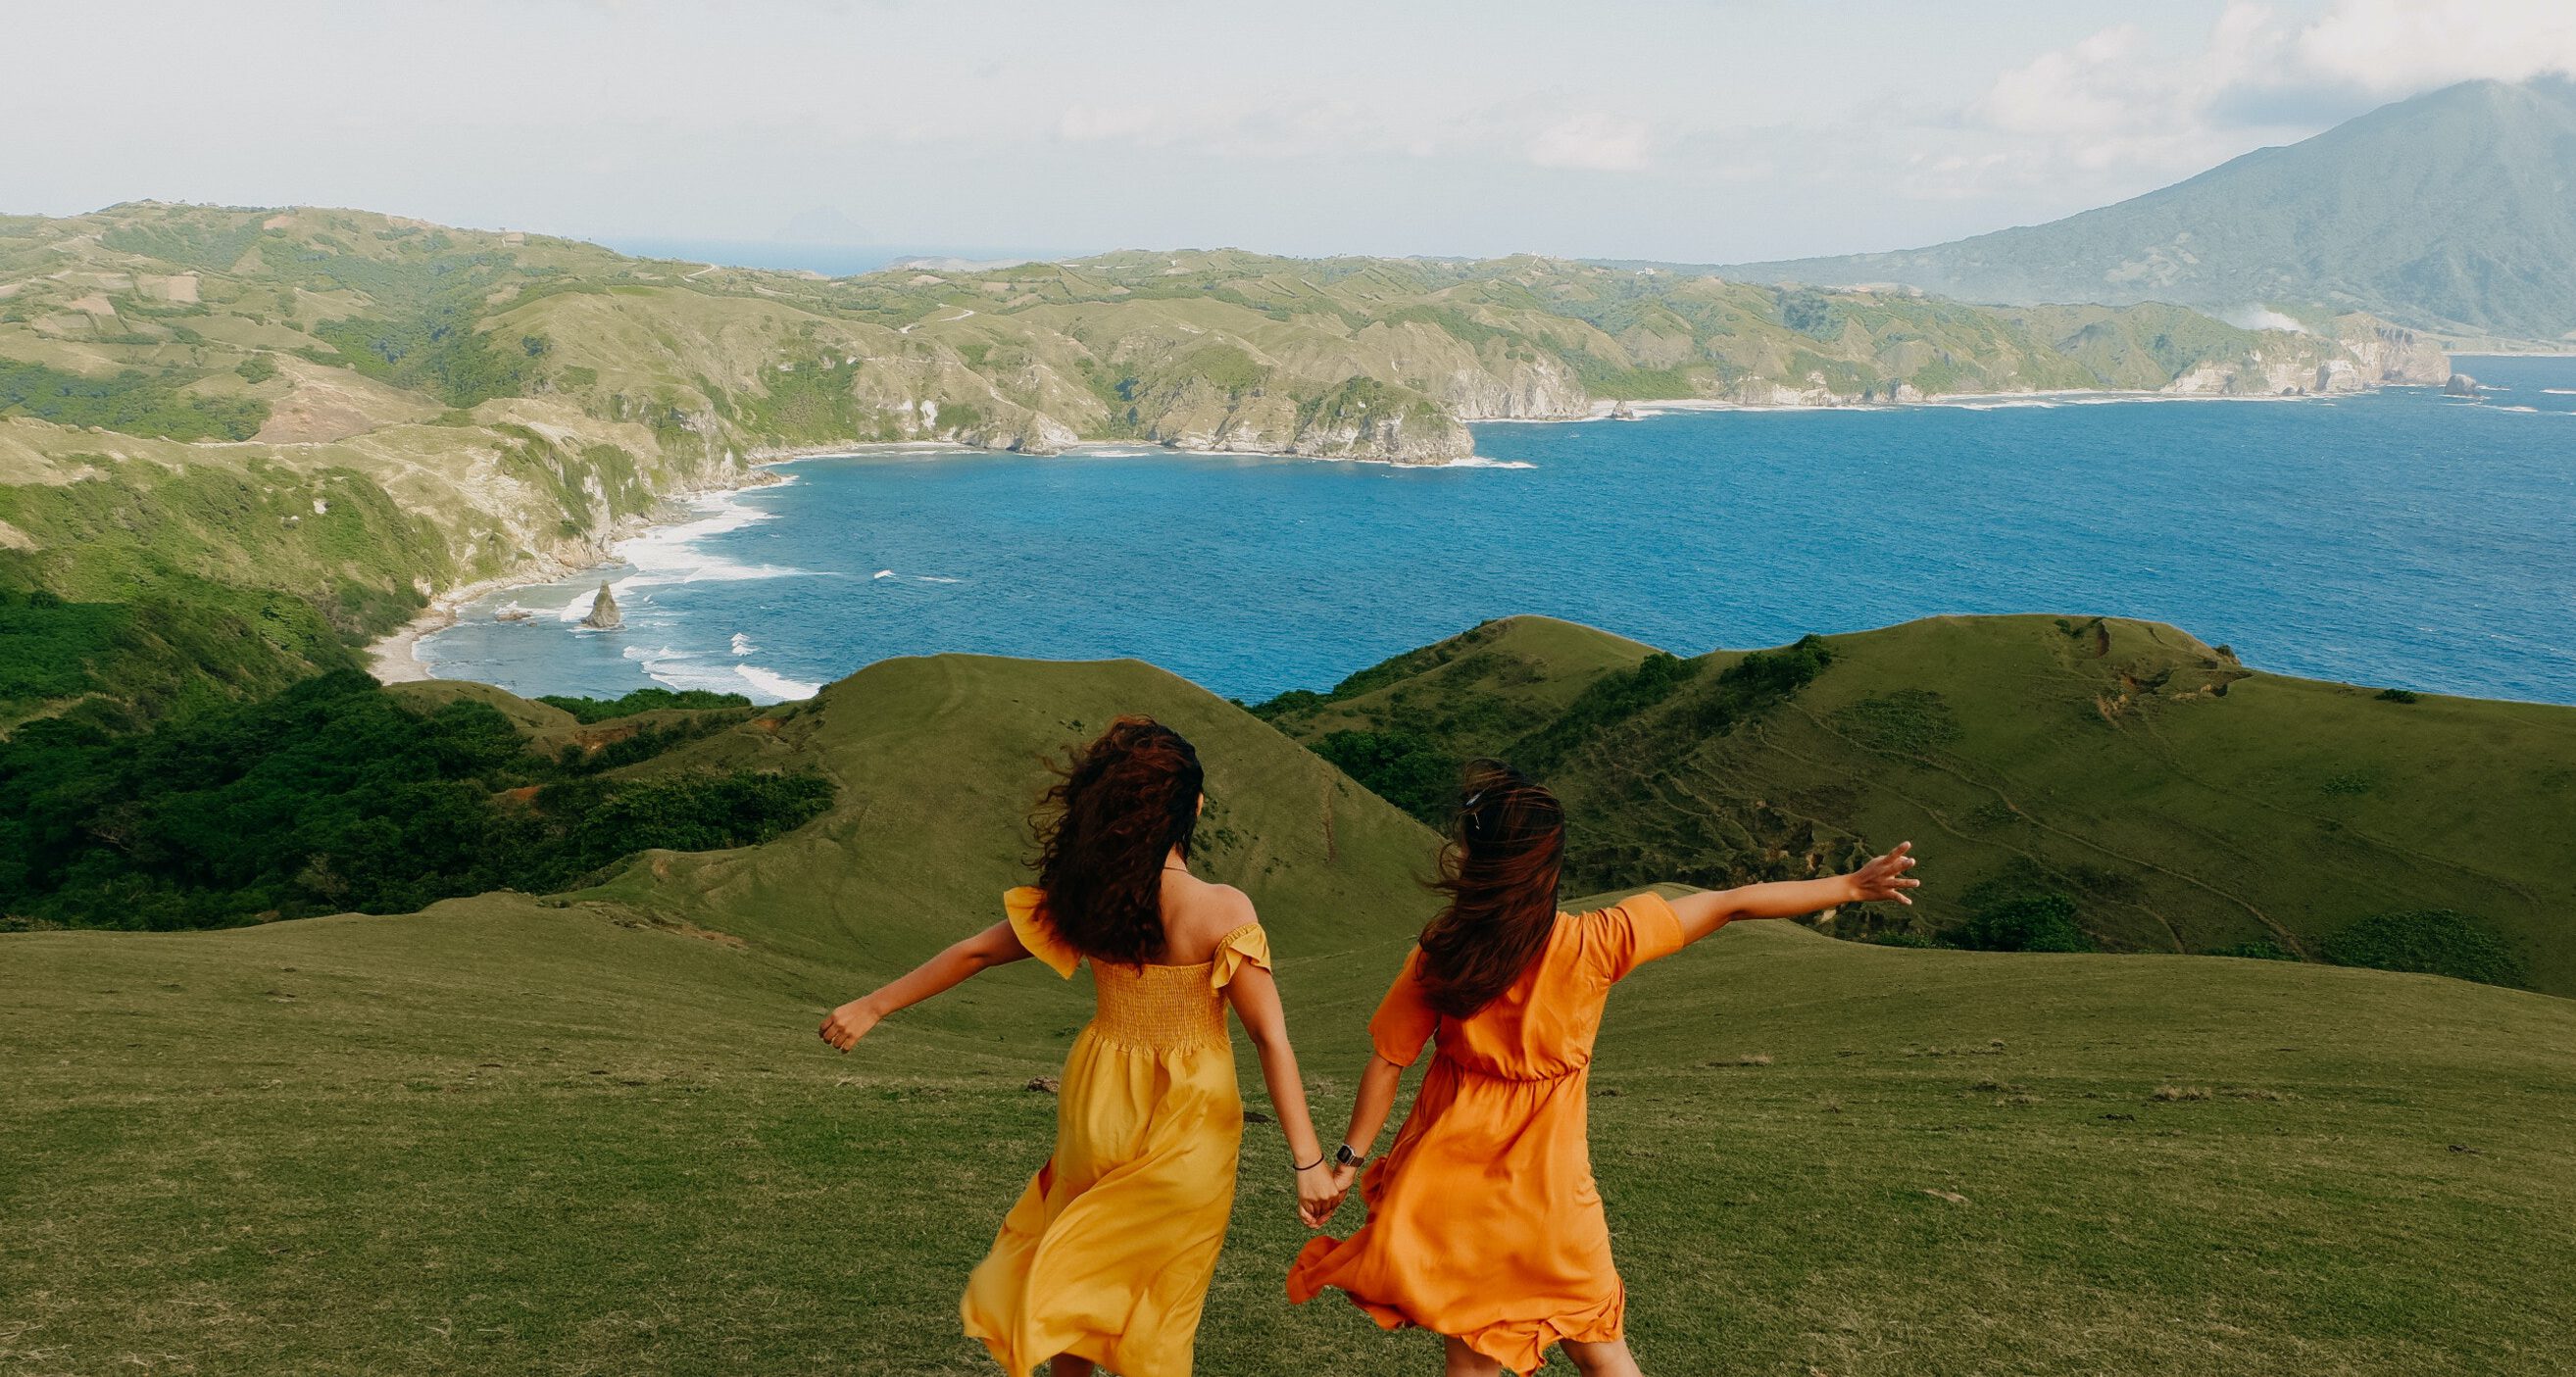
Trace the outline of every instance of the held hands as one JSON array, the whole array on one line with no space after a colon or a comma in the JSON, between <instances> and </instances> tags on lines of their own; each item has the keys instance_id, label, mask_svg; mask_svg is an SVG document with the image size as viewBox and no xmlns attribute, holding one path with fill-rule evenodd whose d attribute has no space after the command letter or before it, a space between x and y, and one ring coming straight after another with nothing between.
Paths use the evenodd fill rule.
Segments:
<instances>
[{"instance_id":1,"label":"held hands","mask_svg":"<svg viewBox=\"0 0 2576 1377\"><path fill-rule=\"evenodd\" d=\"M1346 1171L1327 1160L1296 1172L1299 1217L1307 1228L1317 1230L1324 1228L1341 1204L1347 1192L1349 1177Z\"/></svg>"},{"instance_id":2,"label":"held hands","mask_svg":"<svg viewBox=\"0 0 2576 1377\"><path fill-rule=\"evenodd\" d=\"M849 1002L834 1010L818 1029L819 1036L844 1054L881 1021L881 1015L869 1008L863 999Z\"/></svg>"},{"instance_id":3,"label":"held hands","mask_svg":"<svg viewBox=\"0 0 2576 1377\"><path fill-rule=\"evenodd\" d=\"M1918 862L1910 855L1911 845L1909 841L1870 861L1858 870L1844 877L1852 890L1848 902L1866 902L1892 899L1910 906L1913 901L1905 891L1919 887L1920 881L1905 876Z\"/></svg>"}]
</instances>

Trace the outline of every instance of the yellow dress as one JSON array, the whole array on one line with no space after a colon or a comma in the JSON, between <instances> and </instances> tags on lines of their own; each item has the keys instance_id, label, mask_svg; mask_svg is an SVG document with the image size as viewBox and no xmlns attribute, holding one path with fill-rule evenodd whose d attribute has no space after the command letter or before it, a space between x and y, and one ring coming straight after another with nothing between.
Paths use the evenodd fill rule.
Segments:
<instances>
[{"instance_id":1,"label":"yellow dress","mask_svg":"<svg viewBox=\"0 0 2576 1377\"><path fill-rule=\"evenodd\" d=\"M1244 1118L1222 991L1247 963L1270 968L1266 936L1258 923L1248 923L1222 938L1211 961L1190 966L1093 964L1097 1012L1070 1050L1061 1080L1055 1150L1008 1214L990 1253L971 1275L961 1306L965 1328L1011 1373L1023 1376L1058 1353L1086 1357L1126 1377L1188 1377L1195 1333L1230 1216ZM1046 925L1042 891L1024 886L1005 894L1005 910L1022 945L1067 979L1082 958Z\"/></svg>"}]
</instances>

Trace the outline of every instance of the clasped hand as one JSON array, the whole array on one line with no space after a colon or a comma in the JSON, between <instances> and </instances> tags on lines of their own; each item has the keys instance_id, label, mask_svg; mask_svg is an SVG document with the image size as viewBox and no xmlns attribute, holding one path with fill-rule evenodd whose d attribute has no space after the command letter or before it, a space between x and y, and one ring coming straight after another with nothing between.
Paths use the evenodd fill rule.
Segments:
<instances>
[{"instance_id":1,"label":"clasped hand","mask_svg":"<svg viewBox=\"0 0 2576 1377\"><path fill-rule=\"evenodd\" d=\"M1319 1230L1325 1227L1341 1205L1358 1174L1358 1167L1340 1165L1327 1160L1297 1173L1298 1215L1307 1228Z\"/></svg>"}]
</instances>

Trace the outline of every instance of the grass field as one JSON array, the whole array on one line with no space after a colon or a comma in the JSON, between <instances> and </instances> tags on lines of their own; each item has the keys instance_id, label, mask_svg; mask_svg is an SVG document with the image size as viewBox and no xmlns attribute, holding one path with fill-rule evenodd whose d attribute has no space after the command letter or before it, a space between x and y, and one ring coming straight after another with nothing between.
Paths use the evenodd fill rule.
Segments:
<instances>
[{"instance_id":1,"label":"grass field","mask_svg":"<svg viewBox=\"0 0 2576 1377\"><path fill-rule=\"evenodd\" d=\"M1088 990L1019 965L900 1018L844 1058L812 1036L823 1009L994 916L1042 757L1127 709L1156 712L1194 737L1212 766L1206 871L1252 892L1273 932L1292 1024L1331 1133L1364 1053L1362 1023L1422 916L1431 835L1250 716L1145 665L1050 665L949 657L887 663L675 755L813 766L843 786L832 814L762 849L700 856L653 854L598 890L550 899L488 894L408 916L324 918L209 934L0 934L0 1108L11 1156L0 1182L0 1373L975 1373L990 1365L956 1328L956 1294L1052 1136L1054 1100L1027 1083L1052 1071L1089 1010ZM1791 1373L2545 1373L2576 1370L2563 1340L2576 1326L2576 1002L2430 977L2176 955L2038 956L1875 948L1770 924L1739 929L1641 974L1615 997L1594 1080L1594 1150L1648 1370ZM1275 1128L1250 1125L1236 1222L1199 1347L1207 1374L1429 1372L1436 1344L1383 1334L1347 1304L1284 1305L1280 1278L1301 1237ZM1957 882L1940 836L1920 836L1931 893Z\"/></svg>"}]
</instances>

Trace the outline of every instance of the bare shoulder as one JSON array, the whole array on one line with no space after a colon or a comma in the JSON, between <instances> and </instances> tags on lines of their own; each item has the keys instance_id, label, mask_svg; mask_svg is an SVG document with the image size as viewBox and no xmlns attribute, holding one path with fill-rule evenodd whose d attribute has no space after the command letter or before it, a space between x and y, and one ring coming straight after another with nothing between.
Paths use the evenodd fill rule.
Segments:
<instances>
[{"instance_id":1,"label":"bare shoulder","mask_svg":"<svg viewBox=\"0 0 2576 1377\"><path fill-rule=\"evenodd\" d=\"M1256 909L1248 896L1233 886L1194 880L1175 888L1168 921L1170 943L1176 957L1194 961L1209 954L1224 937L1257 919Z\"/></svg>"},{"instance_id":2,"label":"bare shoulder","mask_svg":"<svg viewBox=\"0 0 2576 1377\"><path fill-rule=\"evenodd\" d=\"M1249 896L1235 886L1213 883L1201 883L1188 906L1195 923L1210 939L1220 938L1245 924L1257 921L1257 913Z\"/></svg>"}]
</instances>

